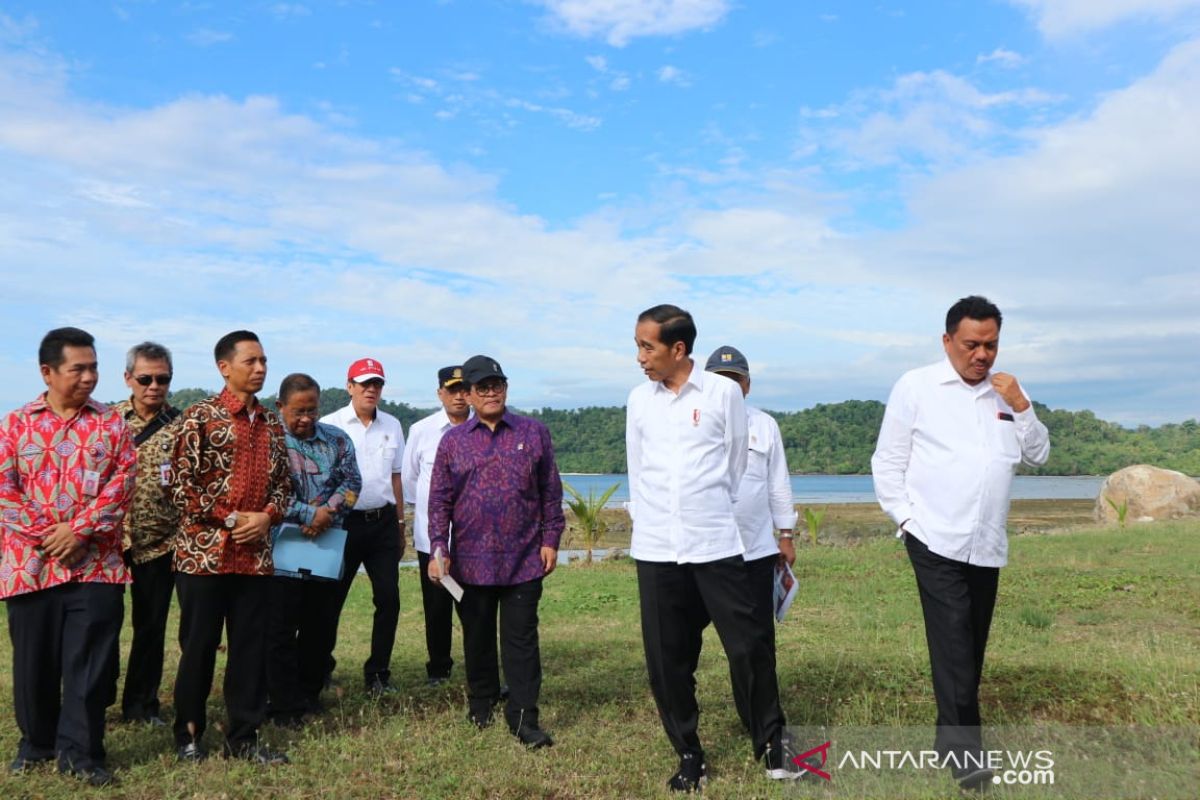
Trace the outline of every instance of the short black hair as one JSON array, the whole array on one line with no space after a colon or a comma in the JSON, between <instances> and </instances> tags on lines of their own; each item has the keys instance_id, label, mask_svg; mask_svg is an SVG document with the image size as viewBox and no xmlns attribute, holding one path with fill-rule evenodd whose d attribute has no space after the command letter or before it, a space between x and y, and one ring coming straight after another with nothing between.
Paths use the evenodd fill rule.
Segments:
<instances>
[{"instance_id":1,"label":"short black hair","mask_svg":"<svg viewBox=\"0 0 1200 800\"><path fill-rule=\"evenodd\" d=\"M660 341L670 347L681 340L685 345L685 351L687 355L691 355L697 332L694 321L690 313L674 305L668 304L660 304L645 310L637 318L638 322L652 321L661 324L659 336Z\"/></svg>"},{"instance_id":2,"label":"short black hair","mask_svg":"<svg viewBox=\"0 0 1200 800\"><path fill-rule=\"evenodd\" d=\"M227 360L232 356L236 349L237 344L244 341L261 342L256 334L247 330L237 330L226 334L220 338L214 348L214 358L216 362Z\"/></svg>"},{"instance_id":3,"label":"short black hair","mask_svg":"<svg viewBox=\"0 0 1200 800\"><path fill-rule=\"evenodd\" d=\"M40 365L44 365L57 369L65 360L64 350L66 346L83 347L94 347L94 337L82 329L71 327L64 327L51 330L45 334L39 346L38 356Z\"/></svg>"},{"instance_id":4,"label":"short black hair","mask_svg":"<svg viewBox=\"0 0 1200 800\"><path fill-rule=\"evenodd\" d=\"M279 405L286 404L291 396L297 392L307 391L315 389L320 394L320 387L316 380L306 373L293 373L286 376L281 383L277 397Z\"/></svg>"},{"instance_id":5,"label":"short black hair","mask_svg":"<svg viewBox=\"0 0 1200 800\"><path fill-rule=\"evenodd\" d=\"M1002 324L1002 316L999 308L984 297L972 295L958 300L947 312L945 326L947 334L953 336L956 332L961 320L965 318L981 321L994 318L998 331Z\"/></svg>"}]
</instances>

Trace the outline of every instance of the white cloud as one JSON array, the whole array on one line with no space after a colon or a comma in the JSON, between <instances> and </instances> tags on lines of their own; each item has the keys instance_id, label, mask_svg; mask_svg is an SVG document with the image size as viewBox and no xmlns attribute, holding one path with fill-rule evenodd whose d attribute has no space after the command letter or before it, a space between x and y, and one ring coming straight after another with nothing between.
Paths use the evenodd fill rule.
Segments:
<instances>
[{"instance_id":1,"label":"white cloud","mask_svg":"<svg viewBox=\"0 0 1200 800\"><path fill-rule=\"evenodd\" d=\"M1008 69L1012 69L1020 66L1026 62L1025 57L1013 51L998 47L990 53L977 55L976 64L994 63L1001 67Z\"/></svg>"},{"instance_id":2,"label":"white cloud","mask_svg":"<svg viewBox=\"0 0 1200 800\"><path fill-rule=\"evenodd\" d=\"M800 110L801 119L806 121L798 151L808 153L823 151L840 155L851 166L870 166L894 164L950 164L973 156L980 143L1012 134L1000 121L1000 115L1009 108L1051 106L1060 99L1040 90L1028 88L989 93L982 91L966 79L941 70L909 73L898 77L889 89L857 92L848 102L833 108Z\"/></svg>"},{"instance_id":3,"label":"white cloud","mask_svg":"<svg viewBox=\"0 0 1200 800\"><path fill-rule=\"evenodd\" d=\"M574 34L585 38L602 37L613 47L623 47L635 38L653 36L671 36L698 30L707 30L721 21L731 8L728 0L533 0L548 10L556 22Z\"/></svg>"},{"instance_id":4,"label":"white cloud","mask_svg":"<svg viewBox=\"0 0 1200 800\"><path fill-rule=\"evenodd\" d=\"M207 47L212 46L230 41L234 38L232 33L225 31L221 31L205 28L199 28L192 31L185 36L185 39L194 45L201 47Z\"/></svg>"},{"instance_id":5,"label":"white cloud","mask_svg":"<svg viewBox=\"0 0 1200 800\"><path fill-rule=\"evenodd\" d=\"M274 3L269 9L272 14L281 19L310 16L311 12L307 6L296 3Z\"/></svg>"},{"instance_id":6,"label":"white cloud","mask_svg":"<svg viewBox=\"0 0 1200 800\"><path fill-rule=\"evenodd\" d=\"M672 65L663 65L657 72L657 79L662 83L670 84L685 87L690 85L690 80L687 74L682 70Z\"/></svg>"},{"instance_id":7,"label":"white cloud","mask_svg":"<svg viewBox=\"0 0 1200 800\"><path fill-rule=\"evenodd\" d=\"M1200 7L1200 0L1009 0L1013 3L1026 9L1036 19L1039 30L1047 37L1056 38L1102 29L1124 21L1143 19L1167 21Z\"/></svg>"}]
</instances>

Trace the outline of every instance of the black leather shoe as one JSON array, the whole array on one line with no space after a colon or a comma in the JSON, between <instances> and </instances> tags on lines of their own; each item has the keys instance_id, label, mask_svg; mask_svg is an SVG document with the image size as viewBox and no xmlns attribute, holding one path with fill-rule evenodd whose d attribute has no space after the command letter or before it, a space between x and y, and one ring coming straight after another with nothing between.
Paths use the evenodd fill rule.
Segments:
<instances>
[{"instance_id":1,"label":"black leather shoe","mask_svg":"<svg viewBox=\"0 0 1200 800\"><path fill-rule=\"evenodd\" d=\"M18 775L28 772L46 764L53 760L53 757L37 758L27 758L19 755L9 764L9 770L11 774Z\"/></svg>"},{"instance_id":2,"label":"black leather shoe","mask_svg":"<svg viewBox=\"0 0 1200 800\"><path fill-rule=\"evenodd\" d=\"M195 742L192 742L177 748L177 760L181 762L196 763L204 761L207 757L207 753L202 746Z\"/></svg>"},{"instance_id":3,"label":"black leather shoe","mask_svg":"<svg viewBox=\"0 0 1200 800\"><path fill-rule=\"evenodd\" d=\"M473 710L469 711L467 717L469 722L481 730L488 728L494 723L494 714L490 708L485 711Z\"/></svg>"},{"instance_id":4,"label":"black leather shoe","mask_svg":"<svg viewBox=\"0 0 1200 800\"><path fill-rule=\"evenodd\" d=\"M550 735L535 725L526 723L519 726L513 733L528 749L534 750L552 746L554 742Z\"/></svg>"},{"instance_id":5,"label":"black leather shoe","mask_svg":"<svg viewBox=\"0 0 1200 800\"><path fill-rule=\"evenodd\" d=\"M668 780L667 785L670 790L675 792L694 793L700 793L706 780L706 766L704 762L703 754L691 753L686 753L681 757L678 771Z\"/></svg>"},{"instance_id":6,"label":"black leather shoe","mask_svg":"<svg viewBox=\"0 0 1200 800\"><path fill-rule=\"evenodd\" d=\"M65 769L60 771L64 774L68 775L86 783L91 786L96 787L102 787L114 785L117 783L116 777L103 766L96 766L91 768L81 769Z\"/></svg>"},{"instance_id":7,"label":"black leather shoe","mask_svg":"<svg viewBox=\"0 0 1200 800\"><path fill-rule=\"evenodd\" d=\"M376 699L386 696L396 694L399 690L388 682L380 679L373 679L367 683L366 689L369 696Z\"/></svg>"},{"instance_id":8,"label":"black leather shoe","mask_svg":"<svg viewBox=\"0 0 1200 800\"><path fill-rule=\"evenodd\" d=\"M290 760L284 752L272 750L264 745L241 747L228 755L263 766L274 766L290 764Z\"/></svg>"},{"instance_id":9,"label":"black leather shoe","mask_svg":"<svg viewBox=\"0 0 1200 800\"><path fill-rule=\"evenodd\" d=\"M963 770L954 770L954 777L959 786L963 791L972 792L982 791L992 785L993 771L987 768L974 768Z\"/></svg>"}]
</instances>

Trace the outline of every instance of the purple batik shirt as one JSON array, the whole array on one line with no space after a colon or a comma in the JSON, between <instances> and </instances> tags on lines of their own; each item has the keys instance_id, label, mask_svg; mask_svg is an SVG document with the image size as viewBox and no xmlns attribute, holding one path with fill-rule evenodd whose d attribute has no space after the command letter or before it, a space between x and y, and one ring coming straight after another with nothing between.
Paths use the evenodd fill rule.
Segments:
<instances>
[{"instance_id":1,"label":"purple batik shirt","mask_svg":"<svg viewBox=\"0 0 1200 800\"><path fill-rule=\"evenodd\" d=\"M558 548L565 523L562 505L562 484L555 461L550 433L542 422L505 411L493 432L476 417L447 431L441 439L432 471L428 513L431 554L440 549L452 558L450 573L459 582L477 585L514 585L543 577L540 547ZM453 545L447 546L453 524Z\"/></svg>"}]
</instances>

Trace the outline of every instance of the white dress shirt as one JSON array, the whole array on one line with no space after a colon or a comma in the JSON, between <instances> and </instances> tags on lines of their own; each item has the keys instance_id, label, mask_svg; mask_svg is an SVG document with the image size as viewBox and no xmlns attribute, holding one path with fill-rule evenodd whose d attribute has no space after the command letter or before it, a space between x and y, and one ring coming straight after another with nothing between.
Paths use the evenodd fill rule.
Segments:
<instances>
[{"instance_id":1,"label":"white dress shirt","mask_svg":"<svg viewBox=\"0 0 1200 800\"><path fill-rule=\"evenodd\" d=\"M730 379L708 373L693 364L692 371L677 395L659 382L648 382L634 388L628 398L626 436L632 524L631 557L654 562L703 563L744 553L733 511L732 495L745 470L747 457L747 419L740 387Z\"/></svg>"},{"instance_id":2,"label":"white dress shirt","mask_svg":"<svg viewBox=\"0 0 1200 800\"><path fill-rule=\"evenodd\" d=\"M428 504L433 466L439 444L444 433L455 426L444 410L440 410L412 424L410 428L404 455L402 478L406 502L414 505L414 519L413 534L415 550L430 555L430 544L428 530Z\"/></svg>"},{"instance_id":3,"label":"white dress shirt","mask_svg":"<svg viewBox=\"0 0 1200 800\"><path fill-rule=\"evenodd\" d=\"M779 554L779 547L774 535L775 529L793 529L797 517L780 429L775 419L757 408L746 406L748 426L748 458L745 472L738 487L734 501L735 516L745 550L744 559L749 561Z\"/></svg>"},{"instance_id":4,"label":"white dress shirt","mask_svg":"<svg viewBox=\"0 0 1200 800\"><path fill-rule=\"evenodd\" d=\"M364 511L377 509L397 502L392 484L392 475L402 472L404 437L400 423L397 418L377 408L375 418L369 426L363 425L351 405L322 417L320 422L332 425L346 432L351 438L355 447L356 458L362 478L362 490L355 505L354 511Z\"/></svg>"},{"instance_id":5,"label":"white dress shirt","mask_svg":"<svg viewBox=\"0 0 1200 800\"><path fill-rule=\"evenodd\" d=\"M1019 463L1034 466L1046 463L1050 447L1047 428L1037 419L1033 407L1016 414L991 386L990 375L973 387L962 380L947 358L940 362L908 372L899 379L889 398L872 464L875 492L885 513L939 556L979 566L1002 567L1007 563L1007 518L1012 477Z\"/></svg>"}]
</instances>

